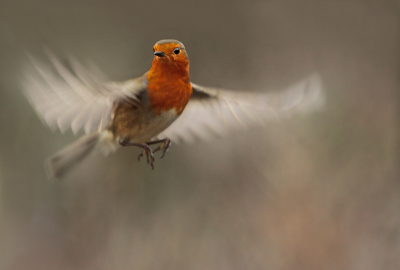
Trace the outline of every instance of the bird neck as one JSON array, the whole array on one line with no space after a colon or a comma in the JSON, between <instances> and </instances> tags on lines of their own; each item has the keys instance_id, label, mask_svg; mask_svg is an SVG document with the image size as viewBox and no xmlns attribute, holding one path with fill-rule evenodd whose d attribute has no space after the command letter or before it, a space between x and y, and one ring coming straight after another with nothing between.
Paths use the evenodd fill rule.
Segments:
<instances>
[{"instance_id":1,"label":"bird neck","mask_svg":"<svg viewBox=\"0 0 400 270\"><path fill-rule=\"evenodd\" d=\"M177 114L181 114L192 94L192 88L189 77L189 64L180 62L170 61L167 59L160 60L156 58L153 62L152 66L147 75L148 87L148 92L150 104L151 107L157 114L174 109Z\"/></svg>"},{"instance_id":2,"label":"bird neck","mask_svg":"<svg viewBox=\"0 0 400 270\"><path fill-rule=\"evenodd\" d=\"M167 59L168 58L155 58L152 63L152 66L148 74L147 79L164 78L162 77L169 78L176 80L186 81L189 84L189 65L188 61L182 62L181 60L180 62Z\"/></svg>"}]
</instances>

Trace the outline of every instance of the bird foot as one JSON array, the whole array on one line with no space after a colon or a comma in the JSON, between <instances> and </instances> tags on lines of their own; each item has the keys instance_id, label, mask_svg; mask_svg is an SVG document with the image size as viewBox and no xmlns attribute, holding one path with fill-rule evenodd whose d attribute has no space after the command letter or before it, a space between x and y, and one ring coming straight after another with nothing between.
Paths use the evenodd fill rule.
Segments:
<instances>
[{"instance_id":1,"label":"bird foot","mask_svg":"<svg viewBox=\"0 0 400 270\"><path fill-rule=\"evenodd\" d=\"M147 163L151 165L152 169L154 169L154 165L153 162L155 161L153 153L153 151L147 144L143 143L134 143L128 142L124 140L120 140L119 143L123 146L135 146L139 147L143 149L141 153L138 157L139 162L142 156L143 157L146 153Z\"/></svg>"},{"instance_id":2,"label":"bird foot","mask_svg":"<svg viewBox=\"0 0 400 270\"><path fill-rule=\"evenodd\" d=\"M158 148L157 148L152 152L154 153L158 151L162 151L163 152L161 158L163 158L169 150L171 146L171 140L167 138L163 140L161 144L160 144Z\"/></svg>"},{"instance_id":3,"label":"bird foot","mask_svg":"<svg viewBox=\"0 0 400 270\"><path fill-rule=\"evenodd\" d=\"M154 169L154 165L153 162L155 161L154 154L153 156L154 151L152 151L152 150L148 145L144 144L142 145L144 146L140 146L144 149L138 157L139 162L142 156L143 158L144 154L146 154L147 162L147 164L150 164L152 168L153 169Z\"/></svg>"}]
</instances>

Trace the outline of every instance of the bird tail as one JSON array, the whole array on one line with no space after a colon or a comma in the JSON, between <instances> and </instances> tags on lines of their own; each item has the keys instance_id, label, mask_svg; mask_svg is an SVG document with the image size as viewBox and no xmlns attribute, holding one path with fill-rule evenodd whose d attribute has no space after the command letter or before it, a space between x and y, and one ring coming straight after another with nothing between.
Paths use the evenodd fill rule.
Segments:
<instances>
[{"instance_id":1,"label":"bird tail","mask_svg":"<svg viewBox=\"0 0 400 270\"><path fill-rule=\"evenodd\" d=\"M45 163L45 167L49 178L57 178L63 175L73 167L80 161L86 157L95 147L99 141L101 133L96 132L96 133L85 135L80 138L57 153L53 156L48 159Z\"/></svg>"}]
</instances>

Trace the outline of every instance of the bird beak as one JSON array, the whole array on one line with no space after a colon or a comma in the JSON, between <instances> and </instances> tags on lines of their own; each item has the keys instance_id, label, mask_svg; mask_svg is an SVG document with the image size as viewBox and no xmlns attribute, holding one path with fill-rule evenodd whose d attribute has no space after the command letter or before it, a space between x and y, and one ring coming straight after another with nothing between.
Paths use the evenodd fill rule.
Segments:
<instances>
[{"instance_id":1,"label":"bird beak","mask_svg":"<svg viewBox=\"0 0 400 270\"><path fill-rule=\"evenodd\" d=\"M165 55L165 53L161 51L157 51L153 53L155 54L153 55L155 55L159 57L164 57Z\"/></svg>"}]
</instances>

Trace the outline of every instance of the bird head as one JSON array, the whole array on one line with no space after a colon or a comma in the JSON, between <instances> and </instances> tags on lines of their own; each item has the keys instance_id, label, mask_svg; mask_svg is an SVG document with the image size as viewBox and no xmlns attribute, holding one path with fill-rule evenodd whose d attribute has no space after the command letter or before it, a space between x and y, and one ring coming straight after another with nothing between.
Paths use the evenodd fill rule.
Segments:
<instances>
[{"instance_id":1,"label":"bird head","mask_svg":"<svg viewBox=\"0 0 400 270\"><path fill-rule=\"evenodd\" d=\"M153 62L160 64L162 63L171 65L176 66L181 66L188 67L189 61L187 53L184 45L180 42L176 40L170 39L164 39L166 40L161 40L156 43L153 48L154 52L154 58Z\"/></svg>"}]
</instances>

